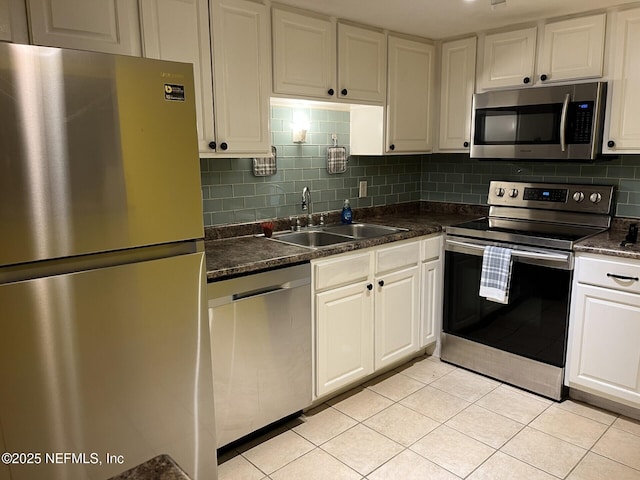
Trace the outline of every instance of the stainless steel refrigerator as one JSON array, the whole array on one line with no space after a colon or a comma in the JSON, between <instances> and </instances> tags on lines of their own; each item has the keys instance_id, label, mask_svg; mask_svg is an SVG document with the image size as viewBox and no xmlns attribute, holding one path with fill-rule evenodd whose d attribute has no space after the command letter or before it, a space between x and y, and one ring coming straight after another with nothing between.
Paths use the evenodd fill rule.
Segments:
<instances>
[{"instance_id":1,"label":"stainless steel refrigerator","mask_svg":"<svg viewBox=\"0 0 640 480\"><path fill-rule=\"evenodd\" d=\"M191 65L130 57L12 44L0 43L0 454L0 479L107 479L165 453L193 479L216 479L216 450L209 332L206 312L201 191Z\"/></svg>"}]
</instances>

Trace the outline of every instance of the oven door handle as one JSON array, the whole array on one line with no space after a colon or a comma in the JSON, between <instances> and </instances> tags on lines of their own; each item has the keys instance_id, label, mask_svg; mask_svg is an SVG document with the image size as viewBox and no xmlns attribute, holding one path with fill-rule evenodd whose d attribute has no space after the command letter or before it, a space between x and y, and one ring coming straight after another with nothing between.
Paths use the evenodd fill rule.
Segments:
<instances>
[{"instance_id":1,"label":"oven door handle","mask_svg":"<svg viewBox=\"0 0 640 480\"><path fill-rule=\"evenodd\" d=\"M564 262L568 262L569 258L569 254L557 254L516 250L512 250L512 256L532 259L537 260ZM452 240L447 239L446 242L448 244L460 246L484 251L485 247L484 245L480 245Z\"/></svg>"}]
</instances>

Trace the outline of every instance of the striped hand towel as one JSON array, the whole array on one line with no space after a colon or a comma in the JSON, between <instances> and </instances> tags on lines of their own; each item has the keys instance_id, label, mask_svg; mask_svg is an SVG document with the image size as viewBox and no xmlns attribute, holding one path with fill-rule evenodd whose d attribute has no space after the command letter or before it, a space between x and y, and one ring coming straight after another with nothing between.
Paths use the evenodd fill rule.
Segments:
<instances>
[{"instance_id":1,"label":"striped hand towel","mask_svg":"<svg viewBox=\"0 0 640 480\"><path fill-rule=\"evenodd\" d=\"M332 146L334 147L328 147L327 152L327 173L332 174L344 173L346 170L348 161L345 147Z\"/></svg>"},{"instance_id":2,"label":"striped hand towel","mask_svg":"<svg viewBox=\"0 0 640 480\"><path fill-rule=\"evenodd\" d=\"M507 304L509 300L509 290L511 277L512 263L512 253L511 249L492 246L487 246L484 250L480 286L479 295L491 301L499 303Z\"/></svg>"}]
</instances>

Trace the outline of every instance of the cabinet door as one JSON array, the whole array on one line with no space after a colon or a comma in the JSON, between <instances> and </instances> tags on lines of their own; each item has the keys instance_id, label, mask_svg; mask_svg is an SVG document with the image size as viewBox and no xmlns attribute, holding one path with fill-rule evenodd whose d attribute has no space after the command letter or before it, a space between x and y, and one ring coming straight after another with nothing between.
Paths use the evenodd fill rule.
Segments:
<instances>
[{"instance_id":1,"label":"cabinet door","mask_svg":"<svg viewBox=\"0 0 640 480\"><path fill-rule=\"evenodd\" d=\"M353 26L342 24L338 24L338 97L353 101L375 102L383 104L386 97L386 39L383 33Z\"/></svg>"},{"instance_id":2,"label":"cabinet door","mask_svg":"<svg viewBox=\"0 0 640 480\"><path fill-rule=\"evenodd\" d=\"M29 40L27 24L27 17L25 4L23 0L0 0L0 41L29 44Z\"/></svg>"},{"instance_id":3,"label":"cabinet door","mask_svg":"<svg viewBox=\"0 0 640 480\"><path fill-rule=\"evenodd\" d=\"M213 40L215 120L217 143L217 152L230 156L260 154L269 155L271 142L269 130L271 78L269 40L268 7L250 1L242 0L216 0L211 3L212 11L211 27Z\"/></svg>"},{"instance_id":4,"label":"cabinet door","mask_svg":"<svg viewBox=\"0 0 640 480\"><path fill-rule=\"evenodd\" d=\"M640 295L578 284L572 311L572 331L570 340L571 346L569 359L569 386L585 387L591 393L604 394L607 398L640 408L640 321Z\"/></svg>"},{"instance_id":5,"label":"cabinet door","mask_svg":"<svg viewBox=\"0 0 640 480\"><path fill-rule=\"evenodd\" d=\"M476 37L443 43L442 48L440 119L439 126L439 148L443 150L449 150L468 151L470 143L471 111L473 95L475 88Z\"/></svg>"},{"instance_id":6,"label":"cabinet door","mask_svg":"<svg viewBox=\"0 0 640 480\"><path fill-rule=\"evenodd\" d=\"M533 84L534 64L537 30L535 26L526 29L509 32L486 35L484 42L482 69L479 85L480 89L487 89L505 87L529 85Z\"/></svg>"},{"instance_id":7,"label":"cabinet door","mask_svg":"<svg viewBox=\"0 0 640 480\"><path fill-rule=\"evenodd\" d=\"M395 362L417 351L419 346L419 272L418 266L375 278L375 369L377 370Z\"/></svg>"},{"instance_id":8,"label":"cabinet door","mask_svg":"<svg viewBox=\"0 0 640 480\"><path fill-rule=\"evenodd\" d=\"M438 259L421 264L421 282L420 286L421 306L421 313L420 348L430 345L436 342L439 335L442 323L443 289L443 276L442 261Z\"/></svg>"},{"instance_id":9,"label":"cabinet door","mask_svg":"<svg viewBox=\"0 0 640 480\"><path fill-rule=\"evenodd\" d=\"M274 93L329 99L336 97L336 28L334 23L327 19L305 15L277 9L273 9L273 53Z\"/></svg>"},{"instance_id":10,"label":"cabinet door","mask_svg":"<svg viewBox=\"0 0 640 480\"><path fill-rule=\"evenodd\" d=\"M610 113L610 129L608 139L605 135L605 142L614 142L613 146L608 150L614 152L621 152L625 150L631 153L640 151L640 90L637 85L640 78L640 55L638 55L638 45L640 45L640 8L618 13L614 28L613 46L612 50L614 57L613 77L610 82L610 88L612 92Z\"/></svg>"},{"instance_id":11,"label":"cabinet door","mask_svg":"<svg viewBox=\"0 0 640 480\"><path fill-rule=\"evenodd\" d=\"M432 149L431 118L433 78L434 46L428 44L389 35L388 42L389 51L388 74L387 138L387 152L427 152Z\"/></svg>"},{"instance_id":12,"label":"cabinet door","mask_svg":"<svg viewBox=\"0 0 640 480\"><path fill-rule=\"evenodd\" d=\"M184 62L193 64L196 99L196 109L199 151L203 153L211 153L210 142L215 141L212 81L211 46L209 31L209 12L207 0L140 0L140 8L144 57Z\"/></svg>"},{"instance_id":13,"label":"cabinet door","mask_svg":"<svg viewBox=\"0 0 640 480\"><path fill-rule=\"evenodd\" d=\"M32 40L34 44L48 46L71 48L109 53L134 55L139 56L141 52L138 7L137 3L129 0L27 0Z\"/></svg>"},{"instance_id":14,"label":"cabinet door","mask_svg":"<svg viewBox=\"0 0 640 480\"><path fill-rule=\"evenodd\" d=\"M315 295L316 315L316 395L321 396L363 378L373 372L373 292L368 289L365 281L356 284L334 289Z\"/></svg>"},{"instance_id":15,"label":"cabinet door","mask_svg":"<svg viewBox=\"0 0 640 480\"><path fill-rule=\"evenodd\" d=\"M540 51L537 72L541 81L549 82L602 76L603 64L604 40L606 13L557 22L546 24L544 28L544 35Z\"/></svg>"}]
</instances>

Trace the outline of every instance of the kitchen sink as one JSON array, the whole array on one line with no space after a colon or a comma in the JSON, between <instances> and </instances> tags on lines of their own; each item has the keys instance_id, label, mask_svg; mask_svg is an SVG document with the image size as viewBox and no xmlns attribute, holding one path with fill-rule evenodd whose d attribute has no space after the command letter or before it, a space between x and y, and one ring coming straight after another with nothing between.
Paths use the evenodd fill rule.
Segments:
<instances>
[{"instance_id":1,"label":"kitchen sink","mask_svg":"<svg viewBox=\"0 0 640 480\"><path fill-rule=\"evenodd\" d=\"M313 248L318 248L353 241L353 238L342 235L338 235L320 230L301 230L303 231L290 232L275 234L271 239L287 243Z\"/></svg>"},{"instance_id":2,"label":"kitchen sink","mask_svg":"<svg viewBox=\"0 0 640 480\"><path fill-rule=\"evenodd\" d=\"M271 239L290 244L312 248L321 248L349 242L356 240L377 237L407 230L406 229L370 224L359 223L359 224L332 225L324 227L320 226L300 231L275 233Z\"/></svg>"},{"instance_id":3,"label":"kitchen sink","mask_svg":"<svg viewBox=\"0 0 640 480\"><path fill-rule=\"evenodd\" d=\"M359 223L357 224L350 224L336 225L325 227L324 231L327 232L350 236L356 239L371 238L395 233L403 231L406 231L406 229L370 224Z\"/></svg>"}]
</instances>

